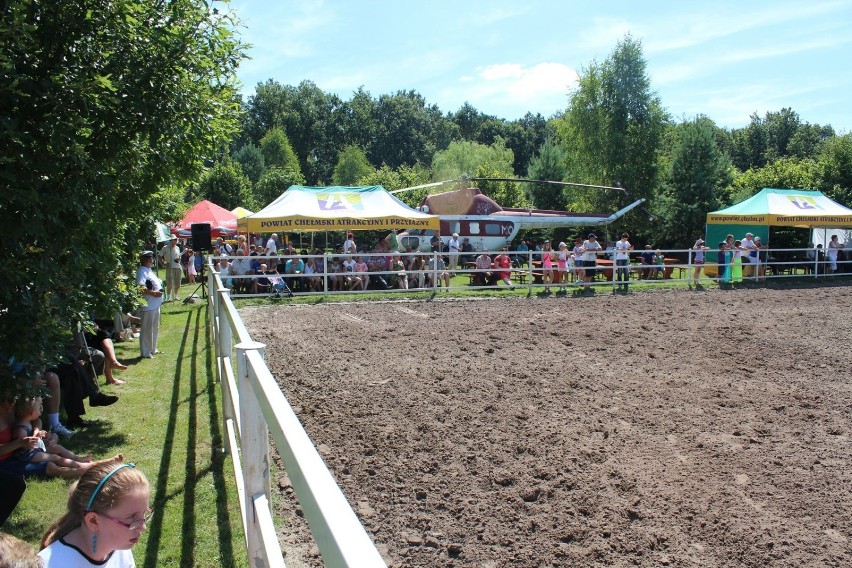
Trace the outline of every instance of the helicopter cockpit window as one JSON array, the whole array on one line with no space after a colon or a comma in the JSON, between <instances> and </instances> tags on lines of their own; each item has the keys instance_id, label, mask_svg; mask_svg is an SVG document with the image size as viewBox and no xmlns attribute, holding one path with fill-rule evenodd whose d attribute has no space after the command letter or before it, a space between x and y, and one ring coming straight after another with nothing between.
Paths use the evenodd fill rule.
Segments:
<instances>
[{"instance_id":1,"label":"helicopter cockpit window","mask_svg":"<svg viewBox=\"0 0 852 568\"><path fill-rule=\"evenodd\" d=\"M479 235L480 233L480 224L477 222L470 222L468 226L470 235Z\"/></svg>"},{"instance_id":2,"label":"helicopter cockpit window","mask_svg":"<svg viewBox=\"0 0 852 568\"><path fill-rule=\"evenodd\" d=\"M460 222L458 221L453 221L449 223L450 227L450 230L451 234L454 233L459 233L460 231Z\"/></svg>"},{"instance_id":3,"label":"helicopter cockpit window","mask_svg":"<svg viewBox=\"0 0 852 568\"><path fill-rule=\"evenodd\" d=\"M498 236L502 234L501 227L500 223L485 223L485 234L488 235L498 235Z\"/></svg>"}]
</instances>

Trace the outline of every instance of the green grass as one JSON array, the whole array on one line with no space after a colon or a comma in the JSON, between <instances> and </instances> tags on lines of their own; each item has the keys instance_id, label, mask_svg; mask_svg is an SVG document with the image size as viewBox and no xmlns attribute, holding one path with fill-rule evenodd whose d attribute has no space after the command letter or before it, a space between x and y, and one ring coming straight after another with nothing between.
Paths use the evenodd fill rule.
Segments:
<instances>
[{"instance_id":1,"label":"green grass","mask_svg":"<svg viewBox=\"0 0 852 568\"><path fill-rule=\"evenodd\" d=\"M163 306L158 347L164 353L151 360L140 360L138 340L115 344L118 358L130 367L116 375L128 382L120 386L101 386L103 391L121 397L117 403L109 407L88 409L84 418L94 424L62 443L77 454L94 453L97 459L121 453L145 473L151 483L151 500L156 513L133 553L139 568L248 566L231 462L222 451L224 434L221 422L220 387L215 382L215 354L209 341L207 303L191 305L174 302ZM37 546L46 528L64 512L69 482L54 479L30 481L24 497L3 530ZM183 286L181 297L189 294L195 287Z\"/></svg>"}]
</instances>

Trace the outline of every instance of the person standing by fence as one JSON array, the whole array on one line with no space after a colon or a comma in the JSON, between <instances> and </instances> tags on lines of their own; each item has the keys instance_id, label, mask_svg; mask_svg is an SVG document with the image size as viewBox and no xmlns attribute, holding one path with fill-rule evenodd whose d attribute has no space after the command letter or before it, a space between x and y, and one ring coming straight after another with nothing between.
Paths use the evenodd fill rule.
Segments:
<instances>
[{"instance_id":1,"label":"person standing by fence","mask_svg":"<svg viewBox=\"0 0 852 568\"><path fill-rule=\"evenodd\" d=\"M143 358L153 358L154 354L159 353L157 349L157 342L160 317L160 308L163 302L162 282L151 268L154 261L154 255L153 251L148 250L141 253L140 266L137 270L136 281L142 297L146 303L141 309L140 351Z\"/></svg>"},{"instance_id":2,"label":"person standing by fence","mask_svg":"<svg viewBox=\"0 0 852 568\"><path fill-rule=\"evenodd\" d=\"M709 250L709 247L706 247L704 239L698 239L693 246L694 255L693 260L694 267L693 282L697 287L699 285L699 281L705 260L705 251Z\"/></svg>"},{"instance_id":3,"label":"person standing by fence","mask_svg":"<svg viewBox=\"0 0 852 568\"><path fill-rule=\"evenodd\" d=\"M615 244L615 260L617 276L617 280L619 283L619 288L627 292L630 278L629 257L629 251L633 250L633 246L629 241L629 234L626 232L621 235L621 239Z\"/></svg>"}]
</instances>

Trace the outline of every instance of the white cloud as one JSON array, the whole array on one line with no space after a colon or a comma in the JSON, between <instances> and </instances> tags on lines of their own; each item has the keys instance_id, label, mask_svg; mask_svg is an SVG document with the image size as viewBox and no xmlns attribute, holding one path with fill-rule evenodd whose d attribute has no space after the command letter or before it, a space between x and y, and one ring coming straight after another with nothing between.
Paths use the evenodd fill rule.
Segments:
<instances>
[{"instance_id":1,"label":"white cloud","mask_svg":"<svg viewBox=\"0 0 852 568\"><path fill-rule=\"evenodd\" d=\"M543 62L528 68L519 64L499 64L486 67L479 72L479 77L484 81L479 85L480 92L494 95L504 95L516 102L524 102L531 101L557 93L564 94L576 83L578 77L576 71L560 63Z\"/></svg>"},{"instance_id":2,"label":"white cloud","mask_svg":"<svg viewBox=\"0 0 852 568\"><path fill-rule=\"evenodd\" d=\"M568 91L575 86L578 78L576 71L560 63L544 62L530 66L514 63L496 64L477 69L475 75L460 76L454 89L445 89L440 93L441 105L451 108L457 108L466 100L482 112L510 119L519 118L517 109L522 108L534 113L539 112L546 116L566 107Z\"/></svg>"}]
</instances>

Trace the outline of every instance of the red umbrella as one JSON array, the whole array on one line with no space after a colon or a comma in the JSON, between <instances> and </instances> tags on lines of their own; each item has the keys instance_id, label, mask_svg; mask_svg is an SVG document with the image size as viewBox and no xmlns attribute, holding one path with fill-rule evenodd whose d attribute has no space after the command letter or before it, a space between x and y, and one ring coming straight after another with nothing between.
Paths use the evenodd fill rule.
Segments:
<instances>
[{"instance_id":1,"label":"red umbrella","mask_svg":"<svg viewBox=\"0 0 852 568\"><path fill-rule=\"evenodd\" d=\"M172 233L178 236L185 238L191 237L191 226L195 223L209 223L211 227L211 236L214 238L221 236L231 236L237 233L237 218L235 214L222 207L207 200L202 200L190 209L176 227L172 228Z\"/></svg>"}]
</instances>

